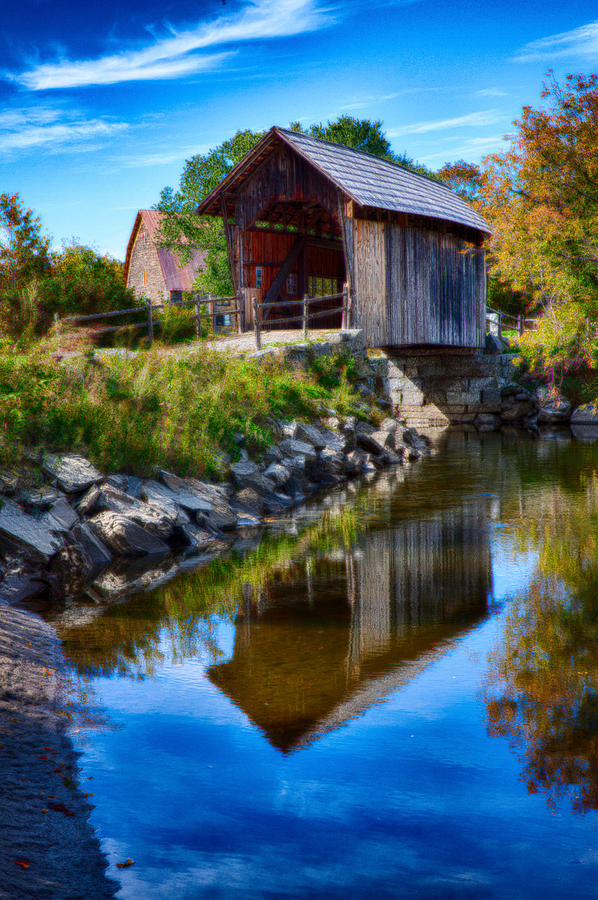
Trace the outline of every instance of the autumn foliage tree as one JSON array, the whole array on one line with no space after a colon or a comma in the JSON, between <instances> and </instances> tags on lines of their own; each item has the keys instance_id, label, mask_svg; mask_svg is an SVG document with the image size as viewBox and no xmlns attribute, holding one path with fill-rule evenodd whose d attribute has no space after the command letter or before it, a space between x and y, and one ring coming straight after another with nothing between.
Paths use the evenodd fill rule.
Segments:
<instances>
[{"instance_id":1,"label":"autumn foliage tree","mask_svg":"<svg viewBox=\"0 0 598 900\"><path fill-rule=\"evenodd\" d=\"M19 288L31 278L47 269L49 264L49 238L43 235L41 222L31 209L26 208L17 194L0 193L0 289L2 293Z\"/></svg>"},{"instance_id":2,"label":"autumn foliage tree","mask_svg":"<svg viewBox=\"0 0 598 900\"><path fill-rule=\"evenodd\" d=\"M587 75L568 75L563 87L551 75L541 95L547 104L543 109L524 108L509 150L505 153L488 156L483 167L478 206L495 231L490 246L496 276L528 296L544 310L544 317L550 328L543 333L542 326L535 342L536 362L558 367L562 373L569 367L596 365L595 325L598 320L598 115L598 75Z\"/></svg>"}]
</instances>

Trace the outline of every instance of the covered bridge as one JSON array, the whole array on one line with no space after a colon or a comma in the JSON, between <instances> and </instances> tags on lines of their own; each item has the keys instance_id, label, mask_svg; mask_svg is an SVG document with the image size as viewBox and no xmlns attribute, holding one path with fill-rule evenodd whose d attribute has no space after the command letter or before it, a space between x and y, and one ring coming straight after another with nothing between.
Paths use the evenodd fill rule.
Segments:
<instances>
[{"instance_id":1,"label":"covered bridge","mask_svg":"<svg viewBox=\"0 0 598 900\"><path fill-rule=\"evenodd\" d=\"M473 348L482 347L485 339L486 282L483 240L490 230L486 222L467 203L442 184L396 164L360 151L275 126L198 206L197 213L223 217L235 292L245 297L246 326L252 322L251 296L266 304L262 317L269 324L290 314L284 301L338 292L347 281L351 296L350 326L363 329L368 346L426 345ZM318 321L324 327L340 327L339 312Z\"/></svg>"}]
</instances>

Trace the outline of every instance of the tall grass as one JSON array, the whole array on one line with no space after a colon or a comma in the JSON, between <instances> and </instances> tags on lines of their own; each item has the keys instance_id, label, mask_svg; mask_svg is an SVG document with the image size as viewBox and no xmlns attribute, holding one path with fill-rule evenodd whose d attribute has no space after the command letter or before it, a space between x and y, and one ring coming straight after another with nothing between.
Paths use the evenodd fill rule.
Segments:
<instances>
[{"instance_id":1,"label":"tall grass","mask_svg":"<svg viewBox=\"0 0 598 900\"><path fill-rule=\"evenodd\" d=\"M146 475L156 466L168 467L182 474L217 476L221 452L238 455L235 433L242 433L249 450L259 453L273 440L271 416L313 419L322 403L348 414L359 397L353 391L354 366L348 356L339 355L318 370L306 371L279 361L232 358L212 350L179 358L158 348L136 354L131 358L97 355L90 350L59 362L46 344L26 353L16 354L13 345L0 345L0 456L12 460L25 448L40 447L57 451L79 451L87 454L103 469Z\"/></svg>"}]
</instances>

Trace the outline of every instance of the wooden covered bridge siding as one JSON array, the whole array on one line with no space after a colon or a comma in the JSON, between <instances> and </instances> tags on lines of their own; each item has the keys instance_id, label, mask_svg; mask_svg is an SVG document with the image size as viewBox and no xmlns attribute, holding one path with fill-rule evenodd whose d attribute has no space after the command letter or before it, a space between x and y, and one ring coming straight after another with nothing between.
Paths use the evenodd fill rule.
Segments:
<instances>
[{"instance_id":1,"label":"wooden covered bridge siding","mask_svg":"<svg viewBox=\"0 0 598 900\"><path fill-rule=\"evenodd\" d=\"M252 327L252 299L257 296L264 305L263 316L272 325L294 312L288 301L308 296L337 293L345 279L349 284L351 297L350 326L363 329L368 346L430 345L476 349L484 345L486 288L482 242L488 227L475 211L443 185L377 157L291 131L274 127L199 206L198 213L223 216L235 291L245 296L245 327ZM340 327L339 313L329 320L319 319L320 327Z\"/></svg>"},{"instance_id":2,"label":"wooden covered bridge siding","mask_svg":"<svg viewBox=\"0 0 598 900\"><path fill-rule=\"evenodd\" d=\"M434 345L478 348L483 346L485 337L486 277L483 250L453 234L418 226L356 218L348 220L353 288L353 327L363 329L368 346Z\"/></svg>"},{"instance_id":3,"label":"wooden covered bridge siding","mask_svg":"<svg viewBox=\"0 0 598 900\"><path fill-rule=\"evenodd\" d=\"M345 260L341 235L338 190L312 166L284 146L280 146L242 183L233 200L224 197L222 202L235 290L245 296L245 323L248 328L253 322L252 296L272 303L273 311L269 319L275 325L276 316L288 315L283 301L300 299L305 295L316 296L313 279L330 279L333 283L331 293L341 290L345 279ZM319 327L340 327L340 313L330 319L322 318ZM288 290L288 279L292 274L296 287L294 293ZM257 276L257 269L261 269L261 287ZM276 297L270 294L276 288Z\"/></svg>"}]
</instances>

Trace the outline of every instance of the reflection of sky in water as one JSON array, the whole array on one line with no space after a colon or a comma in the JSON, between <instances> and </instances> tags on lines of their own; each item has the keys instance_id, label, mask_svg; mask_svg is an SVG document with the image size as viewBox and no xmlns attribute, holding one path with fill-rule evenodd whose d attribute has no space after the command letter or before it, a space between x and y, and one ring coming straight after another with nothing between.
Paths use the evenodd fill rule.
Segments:
<instances>
[{"instance_id":1,"label":"reflection of sky in water","mask_svg":"<svg viewBox=\"0 0 598 900\"><path fill-rule=\"evenodd\" d=\"M460 626L451 612L451 628L425 622L414 631L431 635L427 650L422 643L417 668L381 701L293 752L281 753L205 673L215 661L198 657L173 664L169 659L167 634L161 633L165 658L153 677L141 680L113 677L91 679L97 699L117 728L81 737L83 777L90 775L96 806L92 818L126 898L182 900L199 897L337 896L368 897L567 897L591 895L598 875L598 835L592 818L577 817L564 808L552 814L541 796L527 794L508 742L489 737L480 686L487 653L499 637L504 613L500 605L488 615L464 615ZM509 531L491 514L489 537L494 601L500 601L526 585L534 566L535 553L513 554ZM243 625L215 618L215 643L223 654L217 665L232 661ZM113 864L130 856L136 866L118 873ZM268 614L250 627L270 628ZM450 563L442 550L442 584ZM317 604L318 580L313 585Z\"/></svg>"}]
</instances>

